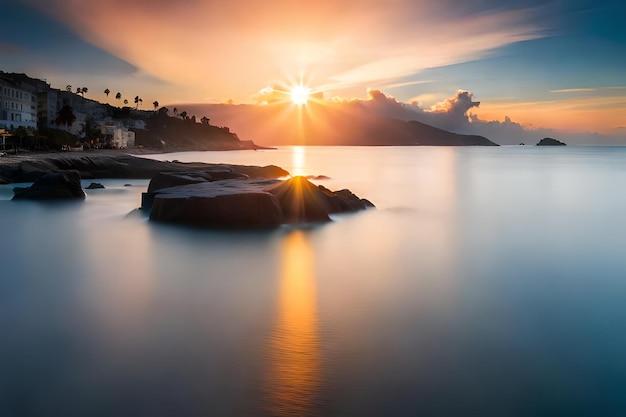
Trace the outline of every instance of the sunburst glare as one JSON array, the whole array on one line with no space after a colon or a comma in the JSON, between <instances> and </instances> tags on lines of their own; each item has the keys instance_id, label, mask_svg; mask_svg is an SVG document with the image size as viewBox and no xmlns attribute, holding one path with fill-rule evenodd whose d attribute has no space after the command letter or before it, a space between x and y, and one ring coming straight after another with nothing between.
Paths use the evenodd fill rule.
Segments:
<instances>
[{"instance_id":1,"label":"sunburst glare","mask_svg":"<svg viewBox=\"0 0 626 417\"><path fill-rule=\"evenodd\" d=\"M290 98L293 103L297 105L305 105L308 101L311 93L310 89L302 85L296 85L290 89Z\"/></svg>"}]
</instances>

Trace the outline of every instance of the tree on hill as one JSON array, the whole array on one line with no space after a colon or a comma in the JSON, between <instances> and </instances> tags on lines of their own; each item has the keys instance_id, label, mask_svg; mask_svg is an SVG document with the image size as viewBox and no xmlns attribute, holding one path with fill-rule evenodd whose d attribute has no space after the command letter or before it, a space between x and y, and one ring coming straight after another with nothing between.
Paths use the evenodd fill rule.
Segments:
<instances>
[{"instance_id":1,"label":"tree on hill","mask_svg":"<svg viewBox=\"0 0 626 417\"><path fill-rule=\"evenodd\" d=\"M104 90L104 92L107 97L107 99L110 92L110 91L108 88Z\"/></svg>"},{"instance_id":2,"label":"tree on hill","mask_svg":"<svg viewBox=\"0 0 626 417\"><path fill-rule=\"evenodd\" d=\"M70 126L76 121L76 117L72 109L69 105L64 105L59 111L55 120L55 125L63 125Z\"/></svg>"},{"instance_id":3,"label":"tree on hill","mask_svg":"<svg viewBox=\"0 0 626 417\"><path fill-rule=\"evenodd\" d=\"M128 100L126 98L123 103L126 105L128 104Z\"/></svg>"},{"instance_id":4,"label":"tree on hill","mask_svg":"<svg viewBox=\"0 0 626 417\"><path fill-rule=\"evenodd\" d=\"M201 120L201 124L205 125L209 125L209 123L210 119L205 116L204 116L199 120Z\"/></svg>"},{"instance_id":5,"label":"tree on hill","mask_svg":"<svg viewBox=\"0 0 626 417\"><path fill-rule=\"evenodd\" d=\"M83 87L82 90L82 94L83 98L84 96L88 91L88 88L87 87Z\"/></svg>"},{"instance_id":6,"label":"tree on hill","mask_svg":"<svg viewBox=\"0 0 626 417\"><path fill-rule=\"evenodd\" d=\"M159 102L155 100L153 103L154 108L156 111L159 106Z\"/></svg>"},{"instance_id":7,"label":"tree on hill","mask_svg":"<svg viewBox=\"0 0 626 417\"><path fill-rule=\"evenodd\" d=\"M67 85L66 87L66 91L69 92L73 91L72 90L72 86L71 85Z\"/></svg>"},{"instance_id":8,"label":"tree on hill","mask_svg":"<svg viewBox=\"0 0 626 417\"><path fill-rule=\"evenodd\" d=\"M122 96L120 92L117 92L115 98L116 100L120 100Z\"/></svg>"},{"instance_id":9,"label":"tree on hill","mask_svg":"<svg viewBox=\"0 0 626 417\"><path fill-rule=\"evenodd\" d=\"M187 112L186 111L182 111L180 114L180 117L184 120L186 120L187 116Z\"/></svg>"}]
</instances>

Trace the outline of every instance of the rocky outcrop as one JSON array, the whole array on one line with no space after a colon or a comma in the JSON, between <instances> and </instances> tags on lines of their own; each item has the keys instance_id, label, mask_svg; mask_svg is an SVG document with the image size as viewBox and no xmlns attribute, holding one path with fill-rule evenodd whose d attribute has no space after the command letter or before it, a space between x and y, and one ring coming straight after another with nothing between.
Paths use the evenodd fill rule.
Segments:
<instances>
[{"instance_id":1,"label":"rocky outcrop","mask_svg":"<svg viewBox=\"0 0 626 417\"><path fill-rule=\"evenodd\" d=\"M195 163L186 163L175 161L161 161L127 155L118 155L114 156L93 154L87 152L78 154L65 154L61 153L22 159L14 161L3 161L0 165L0 179L7 183L16 182L33 182L46 173L73 170L78 171L83 179L119 178L132 179L150 179L161 173L211 171L215 177L221 172L229 171L253 178L274 178L290 175L287 171L275 166L262 167L221 164Z\"/></svg>"},{"instance_id":2,"label":"rocky outcrop","mask_svg":"<svg viewBox=\"0 0 626 417\"><path fill-rule=\"evenodd\" d=\"M261 191L267 184L276 180L223 180L212 182L205 182L166 188L155 192L150 217L154 221L215 228L255 228L274 227L282 223L282 214L281 207L272 195Z\"/></svg>"},{"instance_id":3,"label":"rocky outcrop","mask_svg":"<svg viewBox=\"0 0 626 417\"><path fill-rule=\"evenodd\" d=\"M284 223L291 223L325 221L330 221L329 214L347 212L354 212L374 206L370 201L361 199L348 190L342 190L334 192L322 186L314 185L304 177L298 176L288 180L282 181L265 188L264 191L274 195L279 202L283 211Z\"/></svg>"},{"instance_id":4,"label":"rocky outcrop","mask_svg":"<svg viewBox=\"0 0 626 417\"><path fill-rule=\"evenodd\" d=\"M90 190L97 189L103 189L106 187L100 183L94 182L93 182L89 184L90 185L84 188Z\"/></svg>"},{"instance_id":5,"label":"rocky outcrop","mask_svg":"<svg viewBox=\"0 0 626 417\"><path fill-rule=\"evenodd\" d=\"M566 144L565 143L552 138L544 138L541 140L535 145L538 146L566 146Z\"/></svg>"},{"instance_id":6,"label":"rocky outcrop","mask_svg":"<svg viewBox=\"0 0 626 417\"><path fill-rule=\"evenodd\" d=\"M151 190L143 199L142 209L150 209L150 219L154 221L218 228L252 228L275 227L282 224L291 223L326 222L331 221L329 214L362 210L374 206L369 201L361 199L346 189L335 193L323 187L312 184L305 177L296 177L282 181L277 179L227 179L215 181L208 180L202 181L196 176L191 183L165 188L150 185ZM166 183L162 177L157 180L162 184Z\"/></svg>"},{"instance_id":7,"label":"rocky outcrop","mask_svg":"<svg viewBox=\"0 0 626 417\"><path fill-rule=\"evenodd\" d=\"M84 199L85 195L82 189L80 174L76 171L64 171L66 172L47 173L42 176L33 183L30 187L25 188L15 187L13 200L27 199L34 200L69 199Z\"/></svg>"}]
</instances>

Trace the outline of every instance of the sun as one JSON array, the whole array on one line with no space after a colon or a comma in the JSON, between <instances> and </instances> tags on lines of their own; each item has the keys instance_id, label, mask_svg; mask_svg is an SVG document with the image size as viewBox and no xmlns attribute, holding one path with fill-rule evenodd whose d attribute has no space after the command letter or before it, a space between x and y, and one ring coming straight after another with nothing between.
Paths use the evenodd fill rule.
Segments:
<instances>
[{"instance_id":1,"label":"sun","mask_svg":"<svg viewBox=\"0 0 626 417\"><path fill-rule=\"evenodd\" d=\"M311 93L310 89L304 86L300 85L296 85L289 90L290 99L294 104L299 105L305 105L308 101Z\"/></svg>"}]
</instances>

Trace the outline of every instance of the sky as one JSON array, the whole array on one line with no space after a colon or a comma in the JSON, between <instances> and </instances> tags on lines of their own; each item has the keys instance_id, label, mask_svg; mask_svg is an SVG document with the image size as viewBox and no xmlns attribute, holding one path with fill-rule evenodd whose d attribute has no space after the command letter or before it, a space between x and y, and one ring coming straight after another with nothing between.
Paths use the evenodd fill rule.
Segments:
<instances>
[{"instance_id":1,"label":"sky","mask_svg":"<svg viewBox=\"0 0 626 417\"><path fill-rule=\"evenodd\" d=\"M577 143L626 144L626 3L621 1L553 0L383 0L306 0L296 1L274 0L179 0L0 0L0 69L46 79L54 88L89 87L87 97L114 104L116 91L131 101L138 94L146 104L156 100L162 105L193 103L243 103L260 106L269 87L286 88L301 83L333 103L357 101L395 117L394 108L405 108L412 117L463 133L497 135L497 143L509 143L546 134ZM106 97L103 91L108 88L114 93Z\"/></svg>"}]
</instances>

